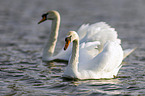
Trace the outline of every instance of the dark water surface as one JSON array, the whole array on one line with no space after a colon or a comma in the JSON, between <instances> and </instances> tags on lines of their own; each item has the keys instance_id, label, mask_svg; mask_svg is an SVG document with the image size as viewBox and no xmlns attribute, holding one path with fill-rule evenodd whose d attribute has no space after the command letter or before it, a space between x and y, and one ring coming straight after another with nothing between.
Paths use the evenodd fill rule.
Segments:
<instances>
[{"instance_id":1,"label":"dark water surface","mask_svg":"<svg viewBox=\"0 0 145 96\"><path fill-rule=\"evenodd\" d=\"M32 96L55 95L63 95L61 96L70 95L87 95L91 96L106 95L145 95L145 0L0 0L0 96ZM93 23L102 21L106 22L115 28L118 32L119 36L122 40L122 45L124 49L138 47L134 53L124 60L123 65L118 74L119 78L107 80L88 80L70 81L62 79L61 76L63 73L64 67L66 67L66 63L61 63L53 62L49 63L43 62L41 60L42 51L44 44L48 38L51 24L51 22L49 21L39 25L37 23L41 18L41 14L49 10L58 10L61 15L61 25L59 37L59 42L57 46L57 52L64 44L64 40L66 33L70 30L77 30L81 24L86 23Z\"/></svg>"}]
</instances>

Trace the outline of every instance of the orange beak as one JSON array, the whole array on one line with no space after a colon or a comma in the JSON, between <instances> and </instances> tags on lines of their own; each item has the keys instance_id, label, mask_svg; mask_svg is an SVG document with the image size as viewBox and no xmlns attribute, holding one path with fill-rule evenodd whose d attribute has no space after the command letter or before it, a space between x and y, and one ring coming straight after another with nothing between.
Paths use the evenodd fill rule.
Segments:
<instances>
[{"instance_id":1,"label":"orange beak","mask_svg":"<svg viewBox=\"0 0 145 96\"><path fill-rule=\"evenodd\" d=\"M65 44L64 49L65 51L68 47L70 43L70 41L67 37L65 40L66 41Z\"/></svg>"},{"instance_id":2,"label":"orange beak","mask_svg":"<svg viewBox=\"0 0 145 96\"><path fill-rule=\"evenodd\" d=\"M45 21L46 20L47 20L45 16L43 17L42 18L38 23L39 24Z\"/></svg>"}]
</instances>

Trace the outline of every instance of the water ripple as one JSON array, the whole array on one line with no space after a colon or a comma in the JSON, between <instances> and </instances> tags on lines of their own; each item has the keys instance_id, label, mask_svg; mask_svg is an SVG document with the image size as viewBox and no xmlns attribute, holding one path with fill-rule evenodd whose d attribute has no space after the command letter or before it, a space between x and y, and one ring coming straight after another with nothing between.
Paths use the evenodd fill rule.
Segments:
<instances>
[{"instance_id":1,"label":"water ripple","mask_svg":"<svg viewBox=\"0 0 145 96\"><path fill-rule=\"evenodd\" d=\"M144 28L145 22L144 1L142 0L139 1L135 0L109 0L109 2L106 0L94 1L96 0L84 0L86 1L78 0L63 0L57 4L58 0L1 0L0 7L0 47L0 95L3 96L46 96L50 95L59 96L63 96L67 95L76 96L76 95L83 96L98 96L106 95L104 96L113 95L118 96L127 95L125 96L135 95L144 96L145 94L145 57L145 33L144 35L145 26ZM42 62L41 58L44 44L48 37L50 30L50 22L43 23L40 27L37 23L41 17L42 13L52 9L57 10L61 13L62 19L60 31L59 38L56 50L57 52L64 44L64 40L66 33L70 30L76 30L83 23L92 23L102 21L108 22L111 26L115 27L118 32L119 36L122 40L122 44L123 48L133 48L137 47L136 51L129 56L123 61L123 65L118 74L118 77L113 79L87 80L69 80L61 77L63 73L64 69L67 65L66 62Z\"/></svg>"}]
</instances>

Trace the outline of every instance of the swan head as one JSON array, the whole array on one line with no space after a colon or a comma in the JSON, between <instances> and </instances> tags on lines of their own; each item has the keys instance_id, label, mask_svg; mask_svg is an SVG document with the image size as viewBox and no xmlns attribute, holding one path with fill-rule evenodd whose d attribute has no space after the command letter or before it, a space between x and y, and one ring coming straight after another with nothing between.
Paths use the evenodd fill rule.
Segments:
<instances>
[{"instance_id":1,"label":"swan head","mask_svg":"<svg viewBox=\"0 0 145 96\"><path fill-rule=\"evenodd\" d=\"M68 47L70 43L71 42L79 39L79 38L78 34L74 31L69 31L67 34L66 38L65 39L65 44L64 49L65 51Z\"/></svg>"},{"instance_id":2,"label":"swan head","mask_svg":"<svg viewBox=\"0 0 145 96\"><path fill-rule=\"evenodd\" d=\"M47 13L42 14L42 19L37 23L39 24L47 20L54 20L60 18L60 16L58 12L54 10L50 10L52 11L48 11Z\"/></svg>"}]
</instances>

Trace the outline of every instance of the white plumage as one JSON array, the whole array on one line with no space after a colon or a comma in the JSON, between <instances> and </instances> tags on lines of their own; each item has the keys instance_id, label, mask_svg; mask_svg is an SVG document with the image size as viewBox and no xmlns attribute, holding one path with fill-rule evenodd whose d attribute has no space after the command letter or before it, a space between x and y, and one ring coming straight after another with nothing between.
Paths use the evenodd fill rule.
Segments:
<instances>
[{"instance_id":1,"label":"white plumage","mask_svg":"<svg viewBox=\"0 0 145 96\"><path fill-rule=\"evenodd\" d=\"M67 38L69 38L71 37L70 41L73 42L73 47L72 52L68 65L65 70L64 73L63 77L71 78L86 79L92 79L109 78L113 78L113 76L116 76L121 66L121 63L123 59L123 51L120 45L121 44L116 41L108 41L106 42L102 52L92 58L88 60L84 58L86 55L89 56L88 54L81 52L81 50L85 49L85 51L88 47L91 48L95 48L94 44L91 44L95 42L89 42L90 44L84 44L82 48L78 48L79 46L79 37L76 32L72 31L71 30L68 34ZM81 49L80 52L79 53L79 49Z\"/></svg>"}]
</instances>

